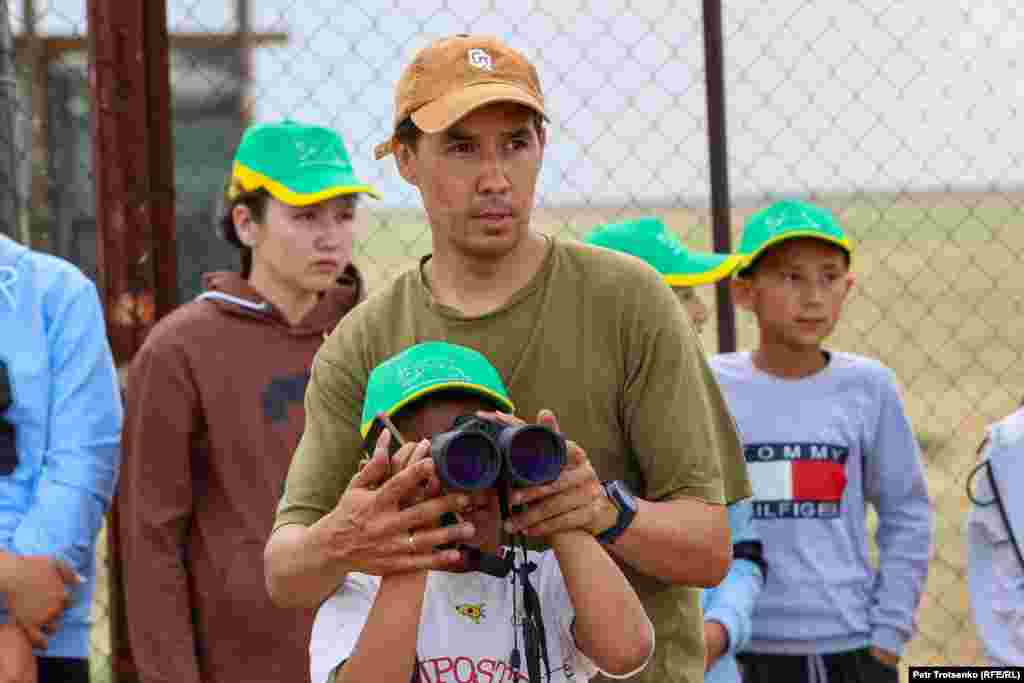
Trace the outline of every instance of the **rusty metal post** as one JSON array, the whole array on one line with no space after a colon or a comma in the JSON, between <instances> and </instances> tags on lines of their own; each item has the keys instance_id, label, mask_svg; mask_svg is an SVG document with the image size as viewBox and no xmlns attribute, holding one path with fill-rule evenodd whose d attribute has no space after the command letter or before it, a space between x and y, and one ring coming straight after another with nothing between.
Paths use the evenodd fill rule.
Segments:
<instances>
[{"instance_id":1,"label":"rusty metal post","mask_svg":"<svg viewBox=\"0 0 1024 683\"><path fill-rule=\"evenodd\" d=\"M31 150L31 177L28 219L29 244L36 249L50 251L52 242L50 231L49 178L47 173L49 166L49 133L48 129L49 115L48 77L51 58L47 52L45 42L38 32L38 18L35 0L23 0L24 28L28 48L25 53L25 62L30 66L31 120L32 139Z\"/></svg>"},{"instance_id":2,"label":"rusty metal post","mask_svg":"<svg viewBox=\"0 0 1024 683\"><path fill-rule=\"evenodd\" d=\"M143 3L125 3L114 0L89 0L90 89L93 107L94 170L96 191L99 279L104 298L109 333L117 362L121 365L132 357L154 320L169 312L176 303L176 268L174 199L174 154L171 135L170 87L166 0L149 0Z\"/></svg>"},{"instance_id":3,"label":"rusty metal post","mask_svg":"<svg viewBox=\"0 0 1024 683\"><path fill-rule=\"evenodd\" d=\"M726 111L724 73L724 45L721 0L703 0L703 16L710 178L713 238L713 247L716 252L725 253L731 251L731 228L726 125ZM716 284L716 302L719 344L719 352L730 352L736 350L735 316L727 279Z\"/></svg>"},{"instance_id":4,"label":"rusty metal post","mask_svg":"<svg viewBox=\"0 0 1024 683\"><path fill-rule=\"evenodd\" d=\"M174 159L171 128L171 107L166 0L131 2L120 0L88 0L89 75L92 110L93 160L96 193L98 281L103 297L109 338L119 367L129 362L155 320L169 312L177 302L174 197ZM130 650L124 618L124 600L120 578L120 546L117 533L118 506L116 498L108 523L112 663L115 682L128 683L138 680Z\"/></svg>"},{"instance_id":5,"label":"rusty metal post","mask_svg":"<svg viewBox=\"0 0 1024 683\"><path fill-rule=\"evenodd\" d=\"M11 27L8 0L0 0L0 233L16 240L19 208L18 195L15 123L18 104L14 63L14 45Z\"/></svg>"}]
</instances>

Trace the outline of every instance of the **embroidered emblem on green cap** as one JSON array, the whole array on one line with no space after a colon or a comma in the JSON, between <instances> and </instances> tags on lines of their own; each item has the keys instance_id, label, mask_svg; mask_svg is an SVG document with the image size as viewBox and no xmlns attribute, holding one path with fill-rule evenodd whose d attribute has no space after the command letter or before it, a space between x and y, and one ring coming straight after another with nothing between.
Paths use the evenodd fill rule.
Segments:
<instances>
[{"instance_id":1,"label":"embroidered emblem on green cap","mask_svg":"<svg viewBox=\"0 0 1024 683\"><path fill-rule=\"evenodd\" d=\"M494 403L497 408L506 412L514 412L514 407L499 373L481 353L467 347L436 341L417 344L382 362L371 371L367 385L361 421L361 433L365 438L375 417L382 413L390 417L410 403L437 391L455 389L478 395Z\"/></svg>"},{"instance_id":2,"label":"embroidered emblem on green cap","mask_svg":"<svg viewBox=\"0 0 1024 683\"><path fill-rule=\"evenodd\" d=\"M293 206L304 206L342 195L364 193L379 199L380 195L373 187L356 177L343 141L338 134L327 128L286 120L278 123L257 124L249 127L244 133L234 160L228 198L232 199L242 192L264 188L278 200Z\"/></svg>"},{"instance_id":3,"label":"embroidered emblem on green cap","mask_svg":"<svg viewBox=\"0 0 1024 683\"><path fill-rule=\"evenodd\" d=\"M739 252L743 259L741 270L750 266L766 249L785 240L803 237L823 240L837 245L851 255L852 246L845 232L830 211L806 202L791 200L785 200L776 203L752 215L744 227Z\"/></svg>"},{"instance_id":4,"label":"embroidered emblem on green cap","mask_svg":"<svg viewBox=\"0 0 1024 683\"><path fill-rule=\"evenodd\" d=\"M645 217L639 219L600 226L584 237L583 242L590 244L633 255L645 261L661 274L665 282L671 286L693 286L712 283L729 276L741 261L737 255L690 251L683 245L675 234L668 230L659 218Z\"/></svg>"}]
</instances>

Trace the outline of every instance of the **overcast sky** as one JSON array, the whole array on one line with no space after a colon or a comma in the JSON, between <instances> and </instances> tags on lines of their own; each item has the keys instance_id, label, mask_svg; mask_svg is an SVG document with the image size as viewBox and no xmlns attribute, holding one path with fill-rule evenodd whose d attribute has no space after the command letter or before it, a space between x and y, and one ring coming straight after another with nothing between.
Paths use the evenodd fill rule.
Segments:
<instances>
[{"instance_id":1,"label":"overcast sky","mask_svg":"<svg viewBox=\"0 0 1024 683\"><path fill-rule=\"evenodd\" d=\"M414 197L389 162L374 162L371 148L390 132L393 85L414 51L437 36L460 32L497 33L537 62L553 121L540 189L545 203L704 202L707 195L707 155L700 4L689 0L474 2L467 0L251 0L255 29L288 31L287 46L259 49L255 63L257 117L262 120L287 116L337 127L348 141L358 172L376 184L390 204L410 203ZM942 185L1015 187L1024 184L1020 108L1024 98L1024 12L1014 0L936 1L737 0L724 3L732 196L867 189L926 189ZM221 30L232 27L231 0L167 0L173 30ZM44 30L55 33L85 32L85 0L37 0L45 13ZM19 30L18 0L14 0L15 30Z\"/></svg>"}]
</instances>

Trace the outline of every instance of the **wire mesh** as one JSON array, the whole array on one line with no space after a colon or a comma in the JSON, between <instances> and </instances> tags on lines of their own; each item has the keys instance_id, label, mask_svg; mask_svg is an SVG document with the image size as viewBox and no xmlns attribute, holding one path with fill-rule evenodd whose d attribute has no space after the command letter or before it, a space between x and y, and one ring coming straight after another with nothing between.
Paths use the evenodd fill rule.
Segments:
<instances>
[{"instance_id":1,"label":"wire mesh","mask_svg":"<svg viewBox=\"0 0 1024 683\"><path fill-rule=\"evenodd\" d=\"M956 3L796 0L764 2L725 2L725 61L734 239L749 213L780 197L805 197L835 210L854 239L857 285L830 346L876 357L895 370L923 450L935 515L935 542L926 592L918 613L919 632L908 647L903 665L982 662L968 608L963 525L967 504L963 486L985 426L1014 409L1024 391L1020 266L1024 244L1024 165L1013 133L1024 85L1018 71L1024 12L1013 0ZM358 0L342 3L287 0L244 0L251 47L172 48L181 301L199 292L201 271L234 265L235 254L213 235L221 189L247 114L260 121L288 117L335 127L346 139L358 173L384 193L384 200L361 205L356 260L373 289L429 251L429 230L414 190L400 179L391 160L373 162L372 146L389 136L393 85L415 51L436 37L461 32L497 34L535 60L552 114L533 225L546 232L578 237L598 223L655 213L695 249L711 248L700 6L671 0L473 3L466 0ZM95 210L91 190L85 45L76 50L32 52L23 11L13 6L19 76L17 155L22 238L95 271ZM172 35L230 34L239 30L239 0L170 0L168 22ZM36 35L85 38L84 0L51 0L35 21ZM97 597L94 649L99 659L108 653L105 595ZM739 316L739 348L757 342L751 319ZM38 116L40 81L49 93L45 117ZM713 305L711 290L698 293Z\"/></svg>"}]
</instances>

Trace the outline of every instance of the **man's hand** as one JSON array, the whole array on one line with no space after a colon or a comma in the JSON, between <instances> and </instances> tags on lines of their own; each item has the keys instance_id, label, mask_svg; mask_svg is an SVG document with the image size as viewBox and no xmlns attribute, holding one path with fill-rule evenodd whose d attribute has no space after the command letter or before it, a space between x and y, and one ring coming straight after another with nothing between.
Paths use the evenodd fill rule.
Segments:
<instances>
[{"instance_id":1,"label":"man's hand","mask_svg":"<svg viewBox=\"0 0 1024 683\"><path fill-rule=\"evenodd\" d=\"M37 683L37 663L32 651L32 645L25 631L15 623L0 624L0 683Z\"/></svg>"},{"instance_id":2,"label":"man's hand","mask_svg":"<svg viewBox=\"0 0 1024 683\"><path fill-rule=\"evenodd\" d=\"M728 632L724 625L717 621L711 620L704 622L704 635L706 647L705 658L705 672L709 671L710 669L727 650L729 642Z\"/></svg>"},{"instance_id":3,"label":"man's hand","mask_svg":"<svg viewBox=\"0 0 1024 683\"><path fill-rule=\"evenodd\" d=\"M567 453L566 464L557 480L546 484L513 491L510 497L511 505L530 504L525 511L512 516L506 523L506 531L510 533L520 532L527 536L545 538L567 531L583 530L593 536L614 525L618 512L616 507L606 496L600 481L585 452L577 443L567 440ZM520 418L500 412L479 412L478 416L515 426L526 424ZM557 420L551 411L541 410L536 422L560 433Z\"/></svg>"},{"instance_id":4,"label":"man's hand","mask_svg":"<svg viewBox=\"0 0 1024 683\"><path fill-rule=\"evenodd\" d=\"M354 476L335 509L309 528L330 560L342 562L350 570L381 576L420 569L456 569L463 563L459 550L434 551L436 546L470 539L475 531L469 523L439 528L440 516L446 512L464 510L470 501L464 493L440 495L440 486L426 440L403 445L391 461L401 469L387 479L389 468L388 444L391 434L385 429L378 439L373 456L363 469Z\"/></svg>"},{"instance_id":5,"label":"man's hand","mask_svg":"<svg viewBox=\"0 0 1024 683\"><path fill-rule=\"evenodd\" d=\"M55 623L71 602L71 589L79 583L81 578L63 561L44 556L23 556L17 558L15 569L9 580L9 590L6 597L12 617L24 630L32 646L44 650L49 635L55 630Z\"/></svg>"}]
</instances>

